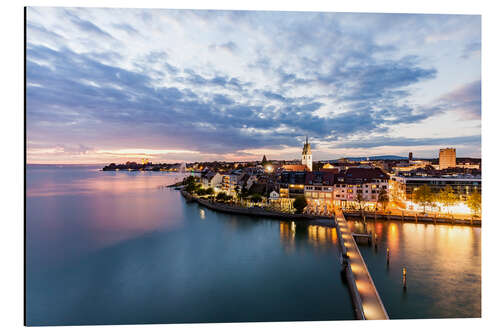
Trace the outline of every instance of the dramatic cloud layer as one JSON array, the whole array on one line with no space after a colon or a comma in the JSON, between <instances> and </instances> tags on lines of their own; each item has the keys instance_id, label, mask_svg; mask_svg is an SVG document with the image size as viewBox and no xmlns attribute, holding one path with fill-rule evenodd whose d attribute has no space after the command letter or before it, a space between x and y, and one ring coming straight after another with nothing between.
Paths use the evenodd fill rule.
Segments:
<instances>
[{"instance_id":1,"label":"dramatic cloud layer","mask_svg":"<svg viewBox=\"0 0 500 333\"><path fill-rule=\"evenodd\" d=\"M352 14L269 12L29 8L27 24L27 107L28 161L33 162L89 162L132 159L143 156L164 161L222 159L254 159L265 153L272 158L297 158L304 135L309 135L315 147L315 159L327 159L356 154L400 153L412 148L423 156L436 156L438 146L456 145L459 155L480 156L481 79L480 74L480 18L476 16Z\"/></svg>"}]
</instances>

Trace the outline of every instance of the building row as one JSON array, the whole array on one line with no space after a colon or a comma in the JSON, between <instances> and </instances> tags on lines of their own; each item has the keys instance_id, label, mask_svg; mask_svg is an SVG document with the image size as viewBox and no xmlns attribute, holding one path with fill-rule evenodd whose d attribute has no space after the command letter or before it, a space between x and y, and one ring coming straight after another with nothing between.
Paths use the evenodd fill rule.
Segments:
<instances>
[{"instance_id":1,"label":"building row","mask_svg":"<svg viewBox=\"0 0 500 333\"><path fill-rule=\"evenodd\" d=\"M388 186L389 176L378 168L351 168L335 172L324 171L308 172L284 172L280 175L279 182L279 190L280 198L285 199L292 199L300 195L304 195L309 205L330 208L337 207L350 208L362 204L369 207L375 205L379 199L379 195L383 190L388 194Z\"/></svg>"}]
</instances>

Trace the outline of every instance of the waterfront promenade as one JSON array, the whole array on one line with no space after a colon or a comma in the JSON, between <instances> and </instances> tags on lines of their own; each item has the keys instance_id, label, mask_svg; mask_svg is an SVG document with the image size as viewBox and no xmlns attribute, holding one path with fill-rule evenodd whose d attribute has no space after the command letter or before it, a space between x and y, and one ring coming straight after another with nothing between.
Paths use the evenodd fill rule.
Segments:
<instances>
[{"instance_id":1,"label":"waterfront promenade","mask_svg":"<svg viewBox=\"0 0 500 333\"><path fill-rule=\"evenodd\" d=\"M437 216L437 214L430 214L424 215L417 212L391 211L374 213L366 211L362 212L358 210L344 210L344 215L348 217L362 218L363 216L367 219L377 220L391 220L414 223L435 223L457 225L462 225L481 226L482 222L480 219L469 217L469 218L449 216L448 217L442 216Z\"/></svg>"},{"instance_id":2,"label":"waterfront promenade","mask_svg":"<svg viewBox=\"0 0 500 333\"><path fill-rule=\"evenodd\" d=\"M346 275L354 305L358 319L377 320L389 319L388 315L360 252L344 217L342 211L338 210L335 213L336 226L342 249L343 255L349 257L345 261Z\"/></svg>"},{"instance_id":3,"label":"waterfront promenade","mask_svg":"<svg viewBox=\"0 0 500 333\"><path fill-rule=\"evenodd\" d=\"M281 219L279 220L292 220L296 222L304 221L310 224L315 224L331 226L335 225L331 215L329 216L288 213L267 209L260 207L241 207L241 206L215 202L210 200L197 197L190 194L185 191L181 191L181 193L186 200L196 202L201 205L215 211L232 214L252 216Z\"/></svg>"}]
</instances>

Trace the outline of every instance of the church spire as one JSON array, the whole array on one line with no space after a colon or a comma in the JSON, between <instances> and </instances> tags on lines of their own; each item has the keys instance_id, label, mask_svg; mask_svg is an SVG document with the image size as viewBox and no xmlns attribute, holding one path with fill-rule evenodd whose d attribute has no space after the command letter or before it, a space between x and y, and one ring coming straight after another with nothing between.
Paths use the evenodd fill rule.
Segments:
<instances>
[{"instance_id":1,"label":"church spire","mask_svg":"<svg viewBox=\"0 0 500 333\"><path fill-rule=\"evenodd\" d=\"M302 164L307 166L308 171L312 171L312 156L311 147L308 141L308 136L306 136L306 141L304 144L303 150L302 153Z\"/></svg>"}]
</instances>

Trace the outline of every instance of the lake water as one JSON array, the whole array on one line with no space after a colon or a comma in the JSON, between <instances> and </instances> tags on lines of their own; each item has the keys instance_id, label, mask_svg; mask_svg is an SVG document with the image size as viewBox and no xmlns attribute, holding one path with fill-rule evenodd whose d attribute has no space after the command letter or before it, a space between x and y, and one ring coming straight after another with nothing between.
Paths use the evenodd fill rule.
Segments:
<instances>
[{"instance_id":1,"label":"lake water","mask_svg":"<svg viewBox=\"0 0 500 333\"><path fill-rule=\"evenodd\" d=\"M419 319L424 318L457 318L481 316L481 228L477 227L405 223L383 220L367 222L365 226L360 219L350 219L349 225L353 231L375 233L378 240L378 246L358 245L390 318L396 319L409 318ZM402 274L403 266L407 272L407 290L403 289ZM389 264L387 264L387 247L389 251Z\"/></svg>"},{"instance_id":2,"label":"lake water","mask_svg":"<svg viewBox=\"0 0 500 333\"><path fill-rule=\"evenodd\" d=\"M223 214L204 209L194 203L187 204L178 191L159 187L179 181L183 175L157 172L100 172L96 166L27 166L26 262L27 266L26 313L27 325L56 325L265 321L331 320L355 319L347 286L341 279L336 229L320 226L294 224L283 221ZM388 222L364 223L353 220L349 223L354 230L376 231L379 239L377 248L359 245L390 318L480 317L481 271L481 245L480 228ZM407 290L403 290L401 282L402 266L408 269ZM391 253L389 267L386 262L386 247Z\"/></svg>"},{"instance_id":3,"label":"lake water","mask_svg":"<svg viewBox=\"0 0 500 333\"><path fill-rule=\"evenodd\" d=\"M196 203L186 204L179 192L158 187L179 181L183 175L155 172L100 172L97 167L67 166L63 167L27 166L26 262L27 266L26 313L27 325L55 325L267 321L355 319L348 290L341 279L336 230L326 227L293 225L288 222L222 214L201 208Z\"/></svg>"}]
</instances>

